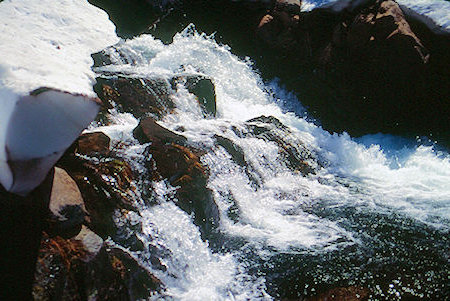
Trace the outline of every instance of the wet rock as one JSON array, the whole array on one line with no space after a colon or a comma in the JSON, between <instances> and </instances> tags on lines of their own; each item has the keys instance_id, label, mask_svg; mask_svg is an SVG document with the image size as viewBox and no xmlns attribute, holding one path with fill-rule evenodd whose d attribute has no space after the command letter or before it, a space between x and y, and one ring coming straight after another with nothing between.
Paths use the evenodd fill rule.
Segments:
<instances>
[{"instance_id":1,"label":"wet rock","mask_svg":"<svg viewBox=\"0 0 450 301\"><path fill-rule=\"evenodd\" d=\"M59 235L65 237L73 237L80 231L87 214L81 194L76 183L63 169L56 167L55 170L49 206L50 212L47 231L52 235Z\"/></svg>"},{"instance_id":2,"label":"wet rock","mask_svg":"<svg viewBox=\"0 0 450 301\"><path fill-rule=\"evenodd\" d=\"M260 116L247 121L247 126L249 130L249 134L255 137L276 143L279 148L280 155L287 164L287 167L294 171L302 173L303 175L314 174L321 165L319 159L304 145L305 144L292 134L289 129L276 118L272 116ZM244 133L238 133L241 135Z\"/></svg>"},{"instance_id":3,"label":"wet rock","mask_svg":"<svg viewBox=\"0 0 450 301\"><path fill-rule=\"evenodd\" d=\"M135 300L145 298L161 287L159 280L143 268L128 254L118 249L108 247L101 238L90 230L84 227L77 237L70 239L64 239L58 236L51 238L44 234L39 252L39 256L36 266L35 281L33 287L33 296L35 300Z\"/></svg>"},{"instance_id":4,"label":"wet rock","mask_svg":"<svg viewBox=\"0 0 450 301\"><path fill-rule=\"evenodd\" d=\"M149 117L144 117L146 118L141 119L139 124L133 131L133 135L142 143L153 142L168 143L172 143L172 142L180 144L184 144L187 139L183 136L177 134L163 127L156 122L153 118Z\"/></svg>"},{"instance_id":5,"label":"wet rock","mask_svg":"<svg viewBox=\"0 0 450 301\"><path fill-rule=\"evenodd\" d=\"M173 109L174 105L169 96L173 93L172 89L167 81L162 79L127 78L119 76L120 77L108 79L102 78L97 79L96 91L102 101L115 103L121 110L132 113L135 117L139 118L149 114L157 119L162 117Z\"/></svg>"},{"instance_id":6,"label":"wet rock","mask_svg":"<svg viewBox=\"0 0 450 301\"><path fill-rule=\"evenodd\" d=\"M89 218L86 224L102 237L113 236L117 231L114 221L114 212L123 212L120 210L133 210L132 204L135 197L134 188L132 184L134 177L133 172L129 164L117 158L111 157L103 157L99 159L84 159L74 154L66 154L59 163L71 176L77 184L81 192Z\"/></svg>"},{"instance_id":7,"label":"wet rock","mask_svg":"<svg viewBox=\"0 0 450 301\"><path fill-rule=\"evenodd\" d=\"M369 299L370 291L366 288L351 286L352 287L335 288L328 291L312 297L307 297L304 301L323 301L327 300L344 301L363 301Z\"/></svg>"},{"instance_id":8,"label":"wet rock","mask_svg":"<svg viewBox=\"0 0 450 301\"><path fill-rule=\"evenodd\" d=\"M87 133L80 135L76 142L76 152L83 155L90 155L96 153L107 156L110 150L110 138L105 134L101 132L94 132L92 133Z\"/></svg>"},{"instance_id":9,"label":"wet rock","mask_svg":"<svg viewBox=\"0 0 450 301\"><path fill-rule=\"evenodd\" d=\"M405 135L427 135L433 131L433 136L448 137L448 127L444 130L445 119L450 112L450 88L442 84L450 80L450 72L441 67L449 59L450 41L449 35L442 32L438 34L416 18L405 15L404 10L393 0L368 0L366 1L337 1L308 12L293 13L274 7L262 17L256 33L267 49L263 51L263 65L273 64L272 69L282 64L283 70L272 75L284 77L284 82L289 83L291 89L296 89L303 103L316 118L320 119L323 127L333 131L346 131L353 135L362 135L366 133L383 131Z\"/></svg>"},{"instance_id":10,"label":"wet rock","mask_svg":"<svg viewBox=\"0 0 450 301\"><path fill-rule=\"evenodd\" d=\"M257 27L256 32L259 38L263 40L268 45L276 49L282 50L283 52L294 51L298 48L298 42L296 38L296 30L298 26L300 9L300 1L281 0L277 0L272 10L262 18Z\"/></svg>"},{"instance_id":11,"label":"wet rock","mask_svg":"<svg viewBox=\"0 0 450 301\"><path fill-rule=\"evenodd\" d=\"M175 89L178 83L183 84L187 88L189 92L195 95L203 111L204 117L211 116L216 117L216 100L215 87L212 79L204 76L198 75L189 75L187 76L180 76L176 77L171 80L172 88Z\"/></svg>"},{"instance_id":12,"label":"wet rock","mask_svg":"<svg viewBox=\"0 0 450 301\"><path fill-rule=\"evenodd\" d=\"M199 158L200 152L192 148L173 143L169 144L164 144L158 141L154 141L146 150L149 159L146 164L147 168L152 171L152 180L168 179L171 185L176 187L176 191L177 205L189 214L194 214L194 223L199 226L202 233L209 232L213 230L218 224L219 220L219 211L210 191L207 187L207 174L206 170L201 163Z\"/></svg>"}]
</instances>

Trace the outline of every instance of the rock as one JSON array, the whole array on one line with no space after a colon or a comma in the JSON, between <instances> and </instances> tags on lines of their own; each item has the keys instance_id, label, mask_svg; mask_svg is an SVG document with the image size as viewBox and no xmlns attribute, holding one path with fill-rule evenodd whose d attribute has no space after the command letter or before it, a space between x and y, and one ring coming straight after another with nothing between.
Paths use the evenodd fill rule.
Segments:
<instances>
[{"instance_id":1,"label":"rock","mask_svg":"<svg viewBox=\"0 0 450 301\"><path fill-rule=\"evenodd\" d=\"M136 300L146 298L160 288L160 281L143 268L128 254L118 249L110 248L92 231L85 227L76 238L66 239L59 237L51 238L44 234L39 252L39 257L36 266L35 281L33 287L33 296L35 300Z\"/></svg>"},{"instance_id":2,"label":"rock","mask_svg":"<svg viewBox=\"0 0 450 301\"><path fill-rule=\"evenodd\" d=\"M73 238L74 241L78 241L83 245L83 249L91 256L93 256L97 255L102 247L103 243L103 239L93 232L90 229L83 225L81 230L78 234L78 235Z\"/></svg>"},{"instance_id":3,"label":"rock","mask_svg":"<svg viewBox=\"0 0 450 301\"><path fill-rule=\"evenodd\" d=\"M177 143L165 144L155 140L146 150L149 159L146 164L147 169L152 172L152 180L160 180L166 178L172 186L176 187L176 197L178 200L176 203L180 208L190 214L194 213L194 223L199 227L202 234L212 231L219 224L219 211L210 191L207 187L207 173L205 169L202 165L199 158L199 152L189 147L176 144Z\"/></svg>"},{"instance_id":4,"label":"rock","mask_svg":"<svg viewBox=\"0 0 450 301\"><path fill-rule=\"evenodd\" d=\"M331 131L347 131L352 135L357 136L372 132L385 132L411 136L431 134L448 140L448 127L443 126L450 111L450 88L445 84L450 78L450 70L441 67L449 61L450 35L434 31L414 17L406 16L401 7L393 0L378 0L348 1L340 0L310 11L293 14L277 8L278 3L262 18L256 32L267 49L262 54L262 65L283 66L282 70L272 75L281 77L297 93L314 117L320 119L323 127Z\"/></svg>"},{"instance_id":5,"label":"rock","mask_svg":"<svg viewBox=\"0 0 450 301\"><path fill-rule=\"evenodd\" d=\"M80 135L76 142L76 152L83 155L90 155L93 153L98 153L107 156L110 150L110 138L105 134L101 132L95 132L91 133L87 133Z\"/></svg>"},{"instance_id":6,"label":"rock","mask_svg":"<svg viewBox=\"0 0 450 301\"><path fill-rule=\"evenodd\" d=\"M299 15L301 11L301 0L275 0L274 10L279 11L284 11L292 15Z\"/></svg>"},{"instance_id":7,"label":"rock","mask_svg":"<svg viewBox=\"0 0 450 301\"><path fill-rule=\"evenodd\" d=\"M72 237L78 234L85 219L87 214L81 194L76 183L63 169L56 167L55 170L49 206L50 212L48 232L52 235L59 235L65 237Z\"/></svg>"},{"instance_id":8,"label":"rock","mask_svg":"<svg viewBox=\"0 0 450 301\"><path fill-rule=\"evenodd\" d=\"M365 9L354 18L353 22L350 21L346 29L339 27L340 36L333 39L336 47L345 49L351 59L363 61L364 63L379 67L392 73L400 67L407 77L410 75L410 71L404 69L411 68L416 71L415 66L420 66L427 63L429 59L429 53L424 47L419 39L412 31L402 11L397 3L391 0L385 1L378 0L375 4ZM395 66L393 68L392 59L395 59Z\"/></svg>"},{"instance_id":9,"label":"rock","mask_svg":"<svg viewBox=\"0 0 450 301\"><path fill-rule=\"evenodd\" d=\"M180 83L184 85L188 90L188 91L196 96L200 106L201 106L204 116L204 117L211 116L216 117L216 100L215 87L212 79L199 75L191 75L187 76L180 76L176 77L171 80L173 90L176 88L176 84Z\"/></svg>"},{"instance_id":10,"label":"rock","mask_svg":"<svg viewBox=\"0 0 450 301\"><path fill-rule=\"evenodd\" d=\"M326 300L345 301L360 301L369 300L370 291L366 288L359 287L353 286L349 286L351 287L335 288L328 291L312 297L307 297L304 301L322 301Z\"/></svg>"},{"instance_id":11,"label":"rock","mask_svg":"<svg viewBox=\"0 0 450 301\"><path fill-rule=\"evenodd\" d=\"M132 113L135 117L139 118L149 114L157 119L162 117L173 109L174 105L169 96L173 93L172 89L167 81L163 79L126 78L119 76L120 77L108 79L102 78L97 79L96 90L100 98L105 102L114 102L121 110Z\"/></svg>"},{"instance_id":12,"label":"rock","mask_svg":"<svg viewBox=\"0 0 450 301\"><path fill-rule=\"evenodd\" d=\"M149 117L144 117L140 122L138 126L133 130L133 134L141 143L154 142L156 141L162 143L172 143L172 142L180 144L184 144L187 139L183 136L177 134L159 125L153 118Z\"/></svg>"},{"instance_id":13,"label":"rock","mask_svg":"<svg viewBox=\"0 0 450 301\"><path fill-rule=\"evenodd\" d=\"M268 45L276 49L280 49L284 52L292 51L299 47L296 38L295 33L298 26L300 9L300 1L278 0L270 13L265 15L260 21L256 31L258 37Z\"/></svg>"},{"instance_id":14,"label":"rock","mask_svg":"<svg viewBox=\"0 0 450 301\"><path fill-rule=\"evenodd\" d=\"M74 155L73 153L67 153L58 164L67 171L77 184L81 192L89 218L86 222L89 227L102 237L114 236L118 231L113 220L114 212L122 212L119 210L133 210L132 204L135 197L134 188L132 184L134 177L133 172L129 164L117 158L111 157L104 157L100 160L87 160Z\"/></svg>"},{"instance_id":15,"label":"rock","mask_svg":"<svg viewBox=\"0 0 450 301\"><path fill-rule=\"evenodd\" d=\"M244 134L238 133L241 135L250 135L262 139L276 143L279 149L279 153L283 160L292 171L299 172L306 176L309 174L315 174L318 168L321 164L316 155L309 150L296 136L292 134L290 130L276 118L272 116L260 116L247 121L248 132Z\"/></svg>"}]
</instances>

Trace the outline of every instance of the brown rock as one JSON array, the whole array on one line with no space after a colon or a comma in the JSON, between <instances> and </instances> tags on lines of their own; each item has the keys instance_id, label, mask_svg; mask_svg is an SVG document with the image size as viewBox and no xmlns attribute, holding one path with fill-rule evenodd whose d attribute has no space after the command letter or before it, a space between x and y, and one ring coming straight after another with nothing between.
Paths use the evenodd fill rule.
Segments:
<instances>
[{"instance_id":1,"label":"brown rock","mask_svg":"<svg viewBox=\"0 0 450 301\"><path fill-rule=\"evenodd\" d=\"M136 300L146 298L160 288L160 281L142 267L130 256L121 250L107 247L100 237L84 226L83 229L77 237L70 239L64 239L58 236L50 239L45 233L40 247L33 288L33 296L35 300Z\"/></svg>"},{"instance_id":2,"label":"brown rock","mask_svg":"<svg viewBox=\"0 0 450 301\"><path fill-rule=\"evenodd\" d=\"M200 152L187 146L179 145L175 143L167 144L162 143L155 139L146 150L150 159L147 163L147 169L153 171L152 176L153 180L160 180L166 178L176 189L177 205L189 214L194 213L194 223L199 226L201 232L209 231L219 223L219 212L212 196L212 192L207 187L207 173L205 169L202 165L199 158Z\"/></svg>"},{"instance_id":3,"label":"brown rock","mask_svg":"<svg viewBox=\"0 0 450 301\"><path fill-rule=\"evenodd\" d=\"M105 79L101 78L97 80L98 84L102 87L99 92L99 97L105 102L110 103L114 103L121 109L131 113L138 118L143 116L149 114L156 118L160 118L169 112L174 106L170 96L173 92L169 83L163 79L141 79L118 77L119 78Z\"/></svg>"},{"instance_id":4,"label":"brown rock","mask_svg":"<svg viewBox=\"0 0 450 301\"><path fill-rule=\"evenodd\" d=\"M133 131L133 135L142 143L153 142L157 141L163 143L169 143L174 142L180 144L184 144L187 139L183 136L177 134L163 127L156 122L153 118L149 117L144 117L140 122L136 129Z\"/></svg>"},{"instance_id":5,"label":"brown rock","mask_svg":"<svg viewBox=\"0 0 450 301\"><path fill-rule=\"evenodd\" d=\"M81 230L81 226L87 215L83 199L76 183L63 169L56 167L55 172L49 206L51 214L47 231L53 235L58 235L66 237L71 237L77 234Z\"/></svg>"},{"instance_id":6,"label":"brown rock","mask_svg":"<svg viewBox=\"0 0 450 301\"><path fill-rule=\"evenodd\" d=\"M341 39L346 43L340 46L347 47L350 52L350 56L373 63L383 64L383 66L392 68L392 61L395 60L395 68L399 68L399 63L404 67L411 68L411 64L419 66L428 62L429 55L419 39L412 31L402 11L397 3L391 0L379 2L358 14L345 32L346 38Z\"/></svg>"},{"instance_id":7,"label":"brown rock","mask_svg":"<svg viewBox=\"0 0 450 301\"><path fill-rule=\"evenodd\" d=\"M80 154L87 155L94 153L98 153L104 155L108 155L110 150L110 138L105 134L101 132L94 132L92 133L86 133L81 135L76 142L76 152Z\"/></svg>"}]
</instances>

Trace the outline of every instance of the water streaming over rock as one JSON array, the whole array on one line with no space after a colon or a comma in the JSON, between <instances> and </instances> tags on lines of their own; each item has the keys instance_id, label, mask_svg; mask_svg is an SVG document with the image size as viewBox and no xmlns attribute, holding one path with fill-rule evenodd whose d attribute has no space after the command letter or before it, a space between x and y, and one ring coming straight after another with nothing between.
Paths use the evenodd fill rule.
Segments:
<instances>
[{"instance_id":1,"label":"water streaming over rock","mask_svg":"<svg viewBox=\"0 0 450 301\"><path fill-rule=\"evenodd\" d=\"M165 290L153 298L172 298L176 300L265 300L314 294L330 287L360 285L369 288L374 299L398 299L402 296L445 298L449 292L448 277L450 211L450 157L448 153L420 143L380 134L355 139L346 134L330 134L308 119L306 112L294 95L283 89L277 80L267 83L263 82L248 60L243 61L232 54L230 48L216 43L213 38L196 32L192 25L174 37L173 43L166 45L147 34L121 43L102 52L107 63L94 69L103 79L116 77L156 79L166 82L172 89L170 99L175 107L159 120L159 124L187 138L187 145L201 151L200 163L206 170L207 186L218 209L218 221L208 228L195 218L196 210L191 213L181 210L175 193L178 188L166 179L150 181L146 148L152 142L142 145L133 136L132 132L139 122L132 114L115 109L110 110L110 125L96 124L89 129L105 131L117 146L116 151L141 174L135 206L139 213L116 219L124 234L109 242L126 250L144 266L162 280ZM201 76L211 79L215 87L216 113L207 112L189 90L186 79L190 76ZM137 249L129 239L131 235L144 246Z\"/></svg>"}]
</instances>

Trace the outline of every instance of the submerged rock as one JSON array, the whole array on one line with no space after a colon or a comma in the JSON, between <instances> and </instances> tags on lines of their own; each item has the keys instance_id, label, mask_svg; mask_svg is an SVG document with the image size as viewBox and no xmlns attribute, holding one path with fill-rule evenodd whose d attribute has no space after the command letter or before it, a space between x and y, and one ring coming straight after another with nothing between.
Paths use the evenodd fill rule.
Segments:
<instances>
[{"instance_id":1,"label":"submerged rock","mask_svg":"<svg viewBox=\"0 0 450 301\"><path fill-rule=\"evenodd\" d=\"M207 172L205 168L201 163L199 158L200 152L184 144L179 143L187 141L183 136L180 141L179 136L158 125L158 130L154 136L148 135L146 141L151 141L151 145L146 148L146 152L148 159L146 166L151 173L152 180L168 179L171 185L176 187L176 191L177 205L189 214L194 213L194 222L201 228L203 232L209 232L218 225L219 217L219 211L213 197L211 192L207 187ZM169 136L169 140L165 140Z\"/></svg>"},{"instance_id":2,"label":"submerged rock","mask_svg":"<svg viewBox=\"0 0 450 301\"><path fill-rule=\"evenodd\" d=\"M294 171L302 173L303 175L314 174L320 166L321 164L315 154L311 152L303 142L298 140L290 131L288 127L283 124L276 118L272 116L260 116L247 121L248 133L238 133L241 135L250 135L262 139L276 143L279 149L280 155L286 163L287 167Z\"/></svg>"},{"instance_id":3,"label":"submerged rock","mask_svg":"<svg viewBox=\"0 0 450 301\"><path fill-rule=\"evenodd\" d=\"M326 292L319 294L315 296L305 298L304 301L323 301L327 300L342 301L360 301L369 300L370 292L367 288L365 288L354 286L349 286L351 287L334 288Z\"/></svg>"}]
</instances>

